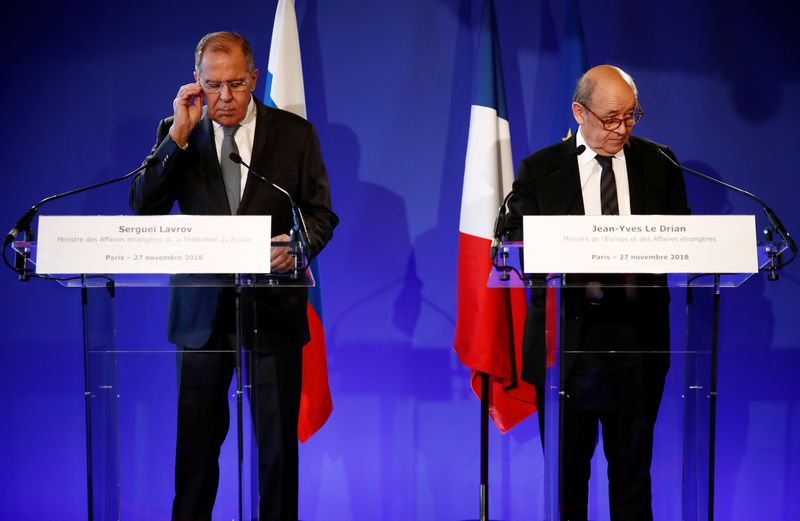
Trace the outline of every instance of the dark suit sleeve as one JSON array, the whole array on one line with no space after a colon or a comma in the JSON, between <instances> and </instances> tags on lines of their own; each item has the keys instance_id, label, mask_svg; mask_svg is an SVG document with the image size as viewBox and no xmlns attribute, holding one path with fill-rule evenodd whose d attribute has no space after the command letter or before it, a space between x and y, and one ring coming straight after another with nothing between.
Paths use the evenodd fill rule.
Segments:
<instances>
[{"instance_id":1,"label":"dark suit sleeve","mask_svg":"<svg viewBox=\"0 0 800 521\"><path fill-rule=\"evenodd\" d=\"M545 276L540 274L527 274L538 279L530 293L530 303L526 316L522 342L522 379L536 385L543 385L545 378L545 347L546 291L543 287ZM540 215L540 210L537 198L530 188L534 185L534 174L528 159L523 159L520 163L516 179L512 188L515 193L508 202L509 211L506 221L506 227L511 241L522 241L522 220L524 215Z\"/></svg>"},{"instance_id":2,"label":"dark suit sleeve","mask_svg":"<svg viewBox=\"0 0 800 521\"><path fill-rule=\"evenodd\" d=\"M155 164L147 168L135 178L132 184L129 199L130 207L134 213L144 215L169 214L177 197L183 176L180 164L185 153L169 136L168 132L171 125L171 119L167 119L160 122L158 130L156 143L147 159L154 157L158 160Z\"/></svg>"},{"instance_id":3,"label":"dark suit sleeve","mask_svg":"<svg viewBox=\"0 0 800 521\"><path fill-rule=\"evenodd\" d=\"M332 210L328 178L322 157L316 130L310 125L303 153L303 159L299 197L297 202L301 209L309 235L309 259L315 257L324 247L331 238L333 233L333 229L337 224L339 219Z\"/></svg>"},{"instance_id":4,"label":"dark suit sleeve","mask_svg":"<svg viewBox=\"0 0 800 521\"><path fill-rule=\"evenodd\" d=\"M518 169L517 177L512 186L512 190L515 194L509 199L508 206L508 214L506 218L505 228L509 235L509 239L513 241L522 241L522 220L524 215L539 215L540 212L538 207L537 200L530 191L528 187L534 183L532 181L533 175L526 160L522 160Z\"/></svg>"}]
</instances>

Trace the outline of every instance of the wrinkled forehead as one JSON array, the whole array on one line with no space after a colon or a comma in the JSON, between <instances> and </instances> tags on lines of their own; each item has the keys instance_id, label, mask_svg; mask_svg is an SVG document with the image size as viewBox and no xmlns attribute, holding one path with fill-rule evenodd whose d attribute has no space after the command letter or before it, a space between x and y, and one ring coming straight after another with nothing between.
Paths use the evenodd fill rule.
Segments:
<instances>
[{"instance_id":1,"label":"wrinkled forehead","mask_svg":"<svg viewBox=\"0 0 800 521\"><path fill-rule=\"evenodd\" d=\"M637 102L636 94L631 85L624 81L621 78L616 81L611 81L598 83L592 94L592 105L594 110L599 111L622 111L631 110L636 106Z\"/></svg>"},{"instance_id":2,"label":"wrinkled forehead","mask_svg":"<svg viewBox=\"0 0 800 521\"><path fill-rule=\"evenodd\" d=\"M247 60L243 52L238 49L225 50L219 49L209 49L204 52L199 65L198 73L206 77L209 73L216 74L235 75L242 76L248 73L248 67Z\"/></svg>"}]
</instances>

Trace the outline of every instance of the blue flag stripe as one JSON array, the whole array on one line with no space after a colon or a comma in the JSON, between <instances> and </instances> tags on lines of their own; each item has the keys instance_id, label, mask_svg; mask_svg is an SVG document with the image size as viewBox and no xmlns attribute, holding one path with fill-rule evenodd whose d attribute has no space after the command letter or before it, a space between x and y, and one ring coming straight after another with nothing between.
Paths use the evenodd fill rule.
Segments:
<instances>
[{"instance_id":1,"label":"blue flag stripe","mask_svg":"<svg viewBox=\"0 0 800 521\"><path fill-rule=\"evenodd\" d=\"M481 26L479 41L478 59L474 100L474 104L495 109L500 118L507 120L506 98L505 97L501 59L495 12L492 0L486 0L484 6L484 14Z\"/></svg>"},{"instance_id":2,"label":"blue flag stripe","mask_svg":"<svg viewBox=\"0 0 800 521\"><path fill-rule=\"evenodd\" d=\"M278 108L271 95L272 86L274 78L273 74L267 70L266 86L264 93L264 103L268 106L274 108Z\"/></svg>"}]
</instances>

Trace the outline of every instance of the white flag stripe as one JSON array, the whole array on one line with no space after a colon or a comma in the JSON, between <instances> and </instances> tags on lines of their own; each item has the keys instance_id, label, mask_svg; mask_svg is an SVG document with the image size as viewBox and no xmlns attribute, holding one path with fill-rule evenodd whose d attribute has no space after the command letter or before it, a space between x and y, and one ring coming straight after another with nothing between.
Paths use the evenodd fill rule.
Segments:
<instances>
[{"instance_id":1,"label":"white flag stripe","mask_svg":"<svg viewBox=\"0 0 800 521\"><path fill-rule=\"evenodd\" d=\"M293 0L279 0L273 28L268 65L268 71L272 78L271 88L269 95L276 106L300 116L306 119L306 109L298 30Z\"/></svg>"},{"instance_id":2,"label":"white flag stripe","mask_svg":"<svg viewBox=\"0 0 800 521\"><path fill-rule=\"evenodd\" d=\"M471 109L470 125L466 157L460 221L460 232L491 240L493 236L493 228L498 209L505 195L510 191L514 179L510 139L509 122L498 117L495 109L474 104Z\"/></svg>"}]
</instances>

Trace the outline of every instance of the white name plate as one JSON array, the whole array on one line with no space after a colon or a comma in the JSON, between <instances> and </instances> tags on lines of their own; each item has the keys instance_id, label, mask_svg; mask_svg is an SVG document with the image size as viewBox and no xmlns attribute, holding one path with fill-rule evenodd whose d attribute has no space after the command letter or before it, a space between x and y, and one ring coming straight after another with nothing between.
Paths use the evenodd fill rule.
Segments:
<instances>
[{"instance_id":1,"label":"white name plate","mask_svg":"<svg viewBox=\"0 0 800 521\"><path fill-rule=\"evenodd\" d=\"M523 220L524 260L524 271L528 273L753 273L758 272L756 246L755 216L749 215L635 215L631 216L525 216Z\"/></svg>"},{"instance_id":2,"label":"white name plate","mask_svg":"<svg viewBox=\"0 0 800 521\"><path fill-rule=\"evenodd\" d=\"M134 274L171 273L270 273L271 220L270 216L204 216L168 215L164 216L40 216L39 221L36 266L36 273L59 274L95 273L108 274L119 273Z\"/></svg>"}]
</instances>

